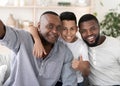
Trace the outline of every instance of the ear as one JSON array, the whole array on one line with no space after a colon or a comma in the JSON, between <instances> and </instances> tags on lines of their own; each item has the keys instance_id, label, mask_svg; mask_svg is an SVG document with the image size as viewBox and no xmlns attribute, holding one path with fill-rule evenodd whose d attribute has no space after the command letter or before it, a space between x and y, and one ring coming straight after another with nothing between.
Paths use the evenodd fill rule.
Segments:
<instances>
[{"instance_id":1,"label":"ear","mask_svg":"<svg viewBox=\"0 0 120 86\"><path fill-rule=\"evenodd\" d=\"M38 31L40 31L40 22L38 22L37 27L38 27Z\"/></svg>"}]
</instances>

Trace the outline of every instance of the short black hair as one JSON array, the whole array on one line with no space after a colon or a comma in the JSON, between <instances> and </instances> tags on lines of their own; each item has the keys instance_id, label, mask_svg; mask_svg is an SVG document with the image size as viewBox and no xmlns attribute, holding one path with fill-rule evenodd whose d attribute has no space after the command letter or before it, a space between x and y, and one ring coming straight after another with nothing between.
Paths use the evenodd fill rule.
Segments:
<instances>
[{"instance_id":1,"label":"short black hair","mask_svg":"<svg viewBox=\"0 0 120 86\"><path fill-rule=\"evenodd\" d=\"M80 28L80 24L83 22L91 20L95 20L98 24L99 26L99 22L97 18L92 14L86 14L84 15L79 19L78 24L79 29Z\"/></svg>"},{"instance_id":2,"label":"short black hair","mask_svg":"<svg viewBox=\"0 0 120 86\"><path fill-rule=\"evenodd\" d=\"M75 14L73 12L65 11L66 12L62 12L60 15L60 17L61 21L66 20L74 20L77 25L77 20Z\"/></svg>"}]
</instances>

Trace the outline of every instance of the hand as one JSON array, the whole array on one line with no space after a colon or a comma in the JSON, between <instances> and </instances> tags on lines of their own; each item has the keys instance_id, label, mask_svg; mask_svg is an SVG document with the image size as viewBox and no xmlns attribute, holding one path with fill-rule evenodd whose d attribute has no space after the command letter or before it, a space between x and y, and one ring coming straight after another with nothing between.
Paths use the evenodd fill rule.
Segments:
<instances>
[{"instance_id":1,"label":"hand","mask_svg":"<svg viewBox=\"0 0 120 86\"><path fill-rule=\"evenodd\" d=\"M47 54L46 53L46 52L40 38L38 32L38 28L32 25L30 26L29 27L29 31L32 35L35 42L34 44L33 51L33 55L37 57L38 58L44 57L42 56Z\"/></svg>"},{"instance_id":2,"label":"hand","mask_svg":"<svg viewBox=\"0 0 120 86\"><path fill-rule=\"evenodd\" d=\"M83 70L84 62L82 58L82 57L81 55L79 59L74 59L72 62L72 68L76 70L82 71Z\"/></svg>"},{"instance_id":3,"label":"hand","mask_svg":"<svg viewBox=\"0 0 120 86\"><path fill-rule=\"evenodd\" d=\"M38 42L35 42L33 50L33 55L37 57L37 58L41 58L42 56L47 54L42 44L43 43L36 41Z\"/></svg>"}]
</instances>

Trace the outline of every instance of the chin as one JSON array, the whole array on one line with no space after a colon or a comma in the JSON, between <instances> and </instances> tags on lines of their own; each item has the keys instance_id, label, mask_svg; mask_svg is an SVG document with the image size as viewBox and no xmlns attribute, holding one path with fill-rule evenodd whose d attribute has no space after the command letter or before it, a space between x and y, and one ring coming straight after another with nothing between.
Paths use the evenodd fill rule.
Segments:
<instances>
[{"instance_id":1,"label":"chin","mask_svg":"<svg viewBox=\"0 0 120 86\"><path fill-rule=\"evenodd\" d=\"M88 43L88 46L93 47L97 46L97 42L93 43Z\"/></svg>"},{"instance_id":2,"label":"chin","mask_svg":"<svg viewBox=\"0 0 120 86\"><path fill-rule=\"evenodd\" d=\"M88 42L85 40L84 41L89 47L93 47L97 45L97 43L96 42L92 43Z\"/></svg>"}]
</instances>

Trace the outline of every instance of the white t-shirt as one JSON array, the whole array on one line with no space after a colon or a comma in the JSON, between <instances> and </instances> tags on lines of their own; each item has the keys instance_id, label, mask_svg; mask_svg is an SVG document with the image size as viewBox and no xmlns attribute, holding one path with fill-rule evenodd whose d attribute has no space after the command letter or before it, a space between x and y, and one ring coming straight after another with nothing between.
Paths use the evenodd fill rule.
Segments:
<instances>
[{"instance_id":1,"label":"white t-shirt","mask_svg":"<svg viewBox=\"0 0 120 86\"><path fill-rule=\"evenodd\" d=\"M101 45L94 47L90 47L89 50L90 58L91 70L90 68L91 72L89 76L90 84L94 85L105 86L120 85L120 44L119 40L116 39L111 37L106 37L106 40Z\"/></svg>"},{"instance_id":2,"label":"white t-shirt","mask_svg":"<svg viewBox=\"0 0 120 86\"><path fill-rule=\"evenodd\" d=\"M88 52L88 48L86 44L80 39L78 38L75 42L69 43L65 41L61 38L58 39L64 43L64 44L68 46L68 47L71 51L75 59L79 59L81 55L83 59L85 61L89 61ZM79 71L76 72L78 81L78 83L84 82L83 81L82 73Z\"/></svg>"}]
</instances>

